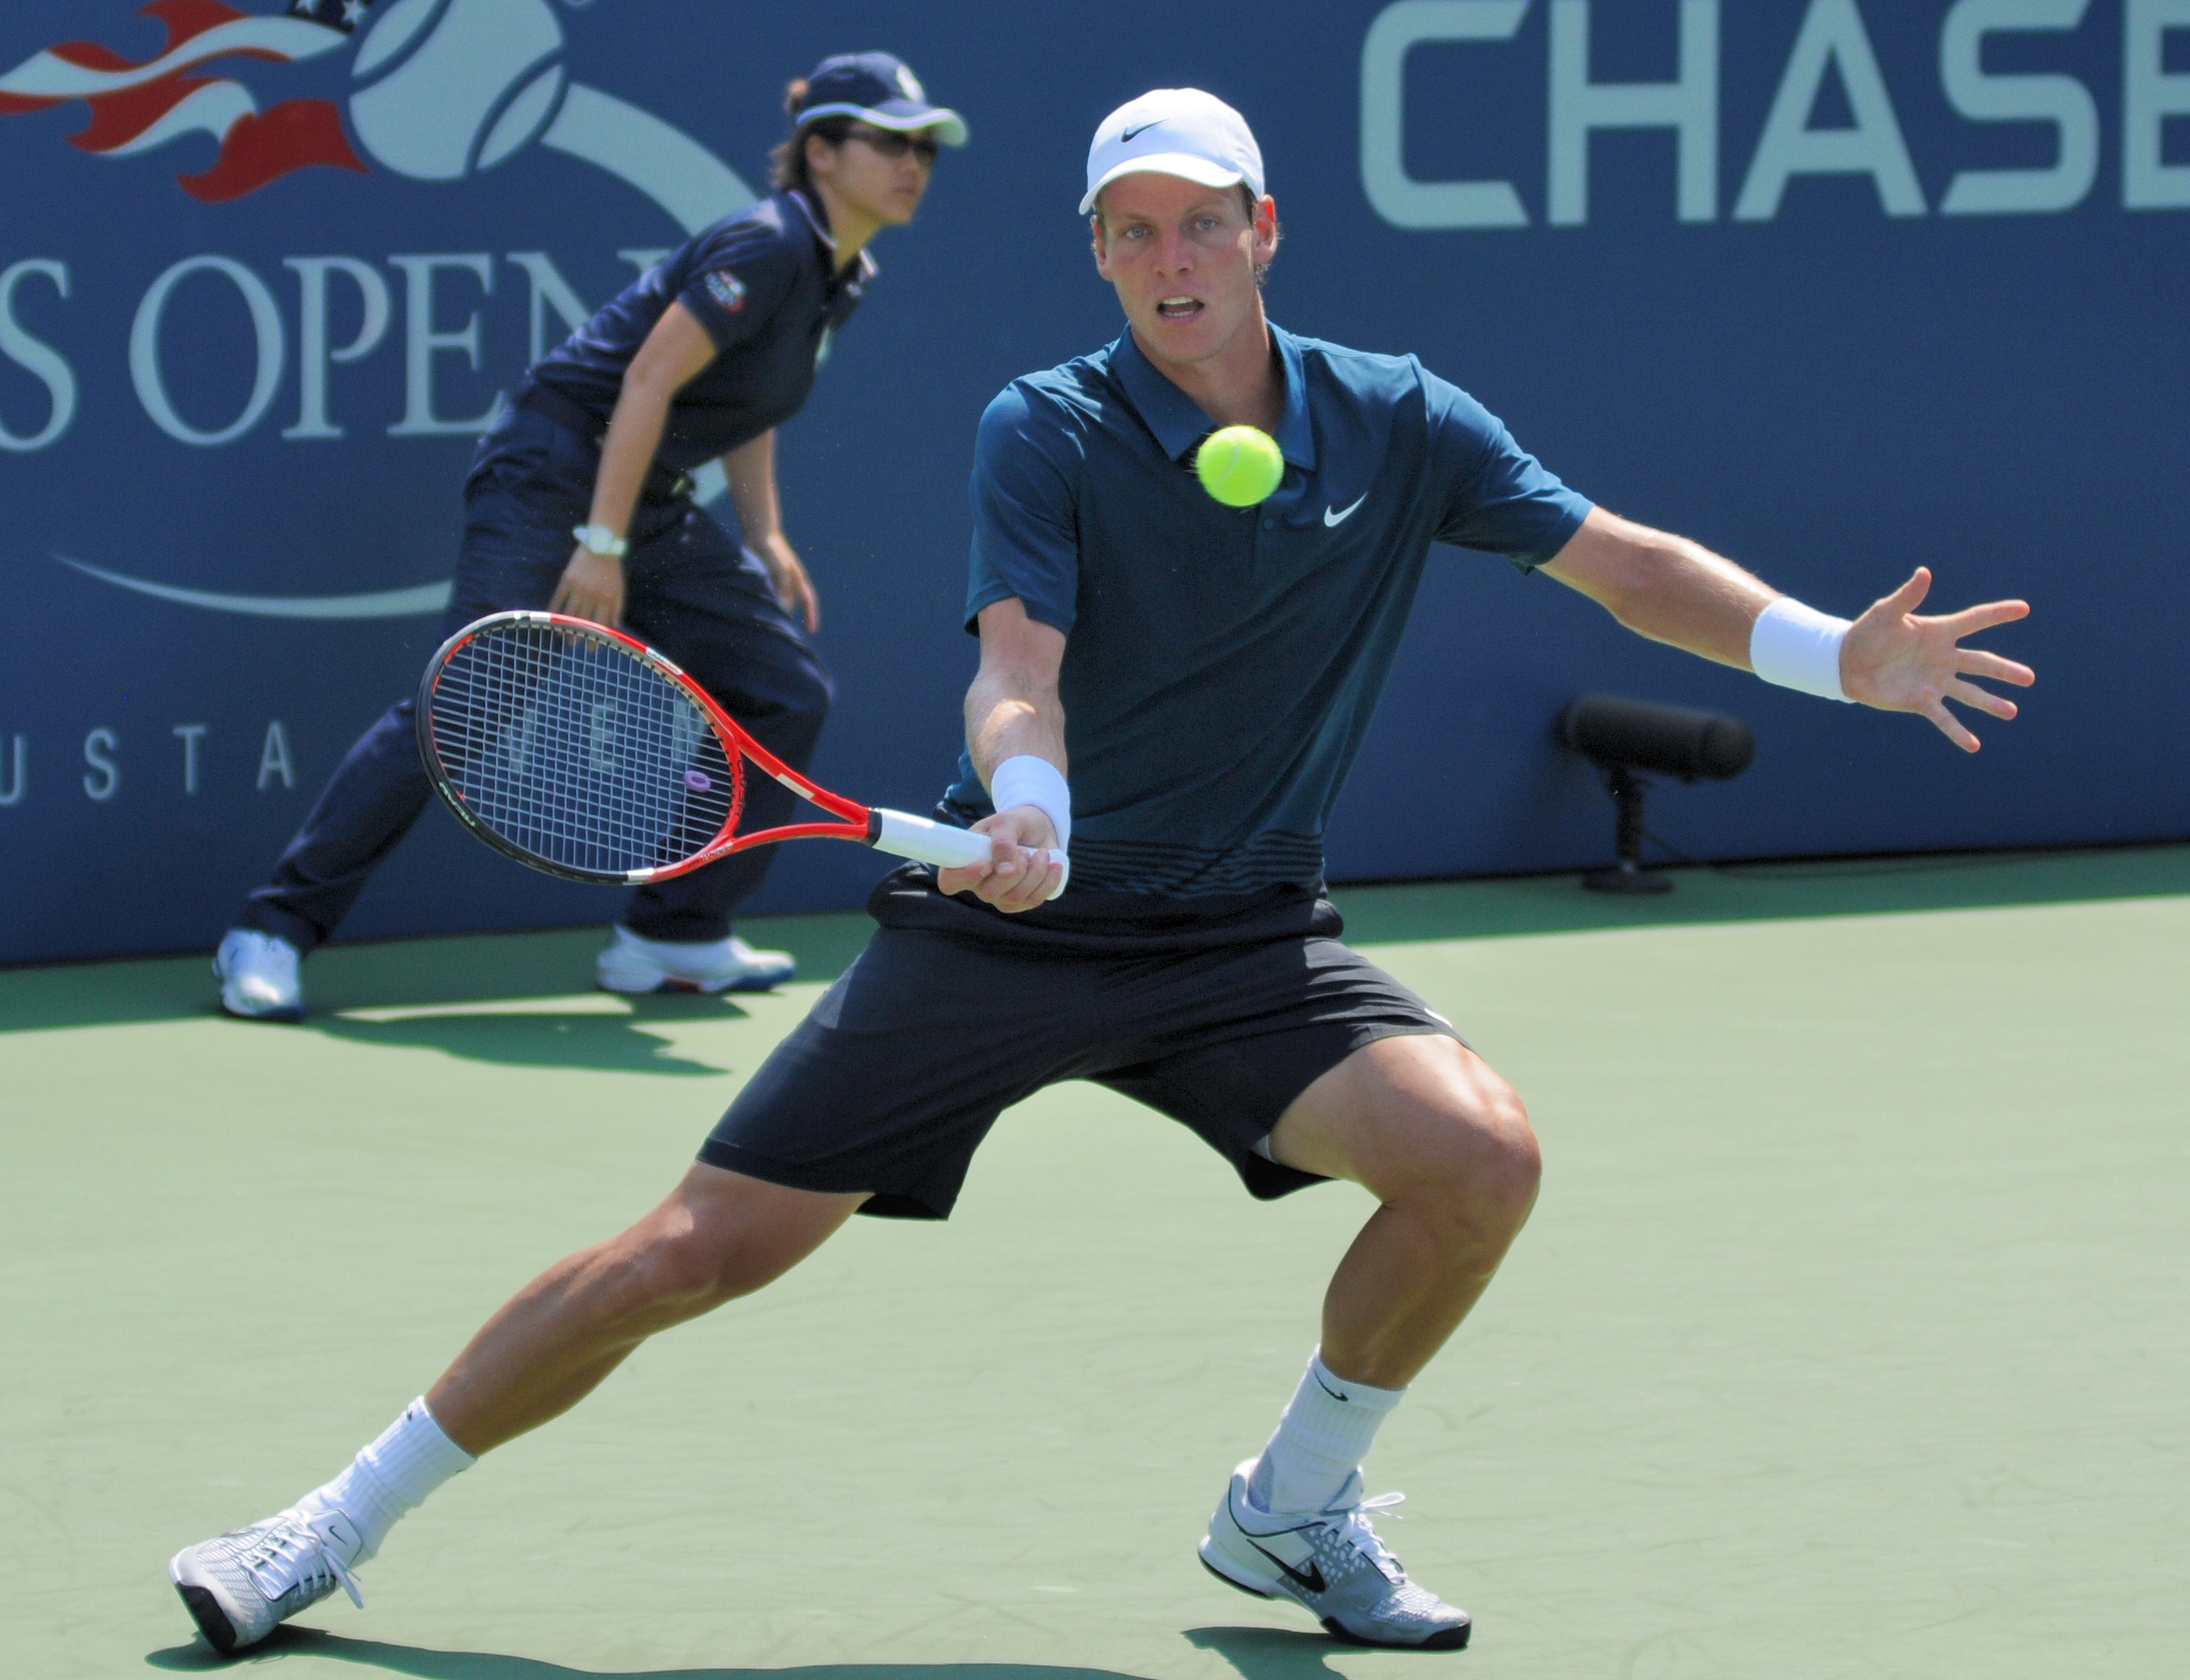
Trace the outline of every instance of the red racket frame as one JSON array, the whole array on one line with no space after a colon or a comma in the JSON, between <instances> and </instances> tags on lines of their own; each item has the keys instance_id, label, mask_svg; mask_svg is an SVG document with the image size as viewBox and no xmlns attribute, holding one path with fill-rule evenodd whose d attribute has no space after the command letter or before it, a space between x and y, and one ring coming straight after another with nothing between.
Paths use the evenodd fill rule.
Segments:
<instances>
[{"instance_id":1,"label":"red racket frame","mask_svg":"<svg viewBox=\"0 0 2190 1680\"><path fill-rule=\"evenodd\" d=\"M466 823L498 851L564 878L636 884L673 878L726 857L764 844L799 838L837 839L871 844L877 826L871 809L822 787L786 764L759 743L682 668L637 638L593 621L549 611L520 610L493 614L461 629L435 653L423 678L417 712L421 748L437 791ZM566 629L611 639L649 667L667 678L701 710L725 743L780 784L843 820L793 824L740 835L730 831L743 815L742 798L724 831L688 859L654 869L618 872L582 871L553 864L502 840L469 811L455 792L433 738L430 708L434 689L447 664L468 644L491 632L514 624Z\"/></svg>"},{"instance_id":2,"label":"red racket frame","mask_svg":"<svg viewBox=\"0 0 2190 1680\"><path fill-rule=\"evenodd\" d=\"M422 679L417 706L417 727L421 753L435 791L473 832L501 854L558 877L593 883L637 884L675 877L761 845L801 838L852 841L941 867L962 867L988 860L988 837L905 814L872 808L823 788L784 763L757 742L684 669L635 637L591 621L549 611L517 610L493 614L459 630L434 655ZM669 681L701 710L726 746L797 796L839 818L842 821L797 823L740 834L733 831L743 814L742 792L721 833L688 859L653 868L620 871L583 869L543 858L506 838L467 807L441 757L433 729L433 699L438 682L451 659L467 644L493 630L514 625L558 629L608 639ZM1051 860L1066 866L1050 896L1063 890L1069 864L1053 853ZM730 765L742 780L743 772L733 758Z\"/></svg>"}]
</instances>

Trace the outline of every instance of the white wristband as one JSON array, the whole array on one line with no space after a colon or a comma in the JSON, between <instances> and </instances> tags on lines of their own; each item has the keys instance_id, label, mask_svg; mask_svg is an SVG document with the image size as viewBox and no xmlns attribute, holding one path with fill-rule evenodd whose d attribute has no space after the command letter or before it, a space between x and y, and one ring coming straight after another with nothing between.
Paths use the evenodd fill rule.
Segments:
<instances>
[{"instance_id":1,"label":"white wristband","mask_svg":"<svg viewBox=\"0 0 2190 1680\"><path fill-rule=\"evenodd\" d=\"M1754 673L1766 682L1829 699L1848 701L1840 676L1840 653L1852 621L1823 614L1788 596L1773 601L1757 618L1752 630L1750 653Z\"/></svg>"},{"instance_id":2,"label":"white wristband","mask_svg":"<svg viewBox=\"0 0 2190 1680\"><path fill-rule=\"evenodd\" d=\"M1056 849L1063 853L1069 846L1071 826L1070 794L1065 778L1054 764L1037 755L1022 754L1009 758L997 766L990 780L990 795L995 808L999 813L1020 806L1033 806L1042 810L1051 820L1056 836Z\"/></svg>"}]
</instances>

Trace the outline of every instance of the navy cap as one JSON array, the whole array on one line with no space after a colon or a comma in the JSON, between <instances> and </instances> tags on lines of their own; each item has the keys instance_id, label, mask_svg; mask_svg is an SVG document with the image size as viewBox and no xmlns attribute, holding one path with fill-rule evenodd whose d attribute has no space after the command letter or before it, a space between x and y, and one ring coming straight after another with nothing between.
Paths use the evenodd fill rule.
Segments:
<instances>
[{"instance_id":1,"label":"navy cap","mask_svg":"<svg viewBox=\"0 0 2190 1680\"><path fill-rule=\"evenodd\" d=\"M921 84L908 66L893 54L877 51L833 56L824 60L810 76L806 93L796 115L796 126L828 116L856 116L877 127L903 132L933 128L942 144L956 147L965 144L968 134L964 122L955 111L929 105Z\"/></svg>"}]
</instances>

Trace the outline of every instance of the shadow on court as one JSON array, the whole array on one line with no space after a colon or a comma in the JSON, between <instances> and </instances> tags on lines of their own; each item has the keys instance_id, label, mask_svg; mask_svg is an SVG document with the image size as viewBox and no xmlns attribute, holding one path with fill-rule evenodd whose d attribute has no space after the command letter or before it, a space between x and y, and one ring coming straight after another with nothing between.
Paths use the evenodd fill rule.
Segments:
<instances>
[{"instance_id":1,"label":"shadow on court","mask_svg":"<svg viewBox=\"0 0 2190 1680\"><path fill-rule=\"evenodd\" d=\"M1584 892L1574 874L1336 888L1352 942L1368 945L1719 922L1903 913L2190 894L2190 845L2170 844L2042 852L2025 851L1688 867L1668 871L1677 888L1666 895L1626 898ZM315 1024L347 1012L572 997L590 992L601 928L462 936L330 947L313 956L304 973ZM204 956L0 968L0 1033L201 1018L214 1012L216 991ZM462 1057L488 1047L485 1059L667 1071L640 1034L627 1042L550 1024L535 1030L437 1028L423 1041L376 1033L383 1042L430 1042ZM864 945L873 924L861 913L753 918L740 929L754 945L790 948L803 982L833 980ZM553 1040L574 1037L591 1046L574 1058Z\"/></svg>"},{"instance_id":2,"label":"shadow on court","mask_svg":"<svg viewBox=\"0 0 2190 1680\"><path fill-rule=\"evenodd\" d=\"M210 1672L232 1669L242 1663L302 1656L349 1663L423 1680L588 1680L611 1671L576 1668L540 1660L485 1652L445 1651L347 1637L318 1630L284 1626L240 1659L222 1659L201 1641L150 1652L145 1660L149 1666L173 1671ZM1115 1671L1065 1666L970 1662L957 1664L885 1663L813 1665L776 1668L690 1668L650 1671L613 1671L616 1680L1132 1680ZM1232 1665L1245 1680L1335 1680L1324 1659L1345 1649L1321 1634L1259 1627L1212 1627L1186 1630L1183 1637L1198 1649L1214 1651Z\"/></svg>"},{"instance_id":3,"label":"shadow on court","mask_svg":"<svg viewBox=\"0 0 2190 1680\"><path fill-rule=\"evenodd\" d=\"M331 1038L372 1047L434 1049L458 1059L508 1065L564 1068L687 1077L718 1077L729 1070L678 1054L674 1046L645 1030L649 1024L750 1019L746 1011L722 996L662 995L621 999L600 998L597 1007L553 1009L469 1008L451 1005L431 1013L377 1019L349 1013L315 1017L307 1028Z\"/></svg>"},{"instance_id":4,"label":"shadow on court","mask_svg":"<svg viewBox=\"0 0 2190 1680\"><path fill-rule=\"evenodd\" d=\"M327 947L314 954L303 969L311 1024L324 1026L332 1016L356 1010L422 1010L449 1006L585 996L594 990L594 956L604 941L604 924L576 929L409 939ZM0 1033L201 1019L217 1013L218 985L209 973L209 955L0 968ZM797 959L801 980L833 980L865 943L872 924L862 913L751 918L739 929L755 946L789 948ZM633 1001L641 1006L703 1004L718 1010L731 1007L723 1000L667 996ZM597 1064L620 1068L642 1064L626 1060Z\"/></svg>"},{"instance_id":5,"label":"shadow on court","mask_svg":"<svg viewBox=\"0 0 2190 1680\"><path fill-rule=\"evenodd\" d=\"M1217 1652L1236 1669L1244 1680L1337 1680L1337 1671L1326 1666L1325 1659L1342 1652L1357 1658L1365 1654L1359 1648L1343 1646L1322 1633L1256 1626L1211 1626L1186 1630L1183 1637L1196 1648ZM1398 1654L1419 1657L1422 1653Z\"/></svg>"},{"instance_id":6,"label":"shadow on court","mask_svg":"<svg viewBox=\"0 0 2190 1680\"><path fill-rule=\"evenodd\" d=\"M1115 1671L1075 1666L1001 1663L923 1664L896 1663L814 1665L774 1668L688 1668L649 1671L599 1671L575 1668L543 1660L486 1652L444 1651L352 1638L314 1630L283 1627L238 1659L222 1659L201 1642L154 1651L145 1657L147 1666L173 1671L210 1672L232 1669L240 1664L295 1656L349 1663L423 1680L588 1680L613 1674L614 1680L1133 1680ZM1242 1669L1253 1680L1281 1680L1307 1669ZM1251 1630L1205 1630L1212 1633Z\"/></svg>"}]
</instances>

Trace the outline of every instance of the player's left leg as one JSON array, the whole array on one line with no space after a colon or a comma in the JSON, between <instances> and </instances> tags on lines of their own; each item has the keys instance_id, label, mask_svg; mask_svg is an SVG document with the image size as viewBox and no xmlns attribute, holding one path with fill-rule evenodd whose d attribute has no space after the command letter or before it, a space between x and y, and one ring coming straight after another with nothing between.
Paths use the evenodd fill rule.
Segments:
<instances>
[{"instance_id":1,"label":"player's left leg","mask_svg":"<svg viewBox=\"0 0 2190 1680\"><path fill-rule=\"evenodd\" d=\"M1344 1257L1325 1297L1322 1351L1325 1365L1349 1381L1386 1389L1403 1388L1428 1363L1481 1296L1533 1207L1540 1172L1540 1153L1520 1098L1480 1057L1458 1040L1433 1034L1382 1038L1361 1048L1319 1077L1287 1109L1268 1138L1270 1156L1299 1170L1360 1183L1381 1203Z\"/></svg>"},{"instance_id":2,"label":"player's left leg","mask_svg":"<svg viewBox=\"0 0 2190 1680\"><path fill-rule=\"evenodd\" d=\"M1421 1033L1374 1041L1322 1074L1285 1111L1266 1143L1267 1155L1285 1166L1362 1183L1381 1203L1339 1265L1325 1297L1322 1344L1264 1453L1238 1468L1200 1551L1206 1565L1234 1586L1302 1603L1336 1635L1361 1643L1458 1649L1468 1640L1470 1619L1410 1580L1374 1532L1359 1467L1384 1416L1480 1297L1532 1208L1541 1158L1520 1099L1481 1059L1455 1038Z\"/></svg>"},{"instance_id":3,"label":"player's left leg","mask_svg":"<svg viewBox=\"0 0 2190 1680\"><path fill-rule=\"evenodd\" d=\"M806 638L781 610L763 568L706 512L693 508L656 528L641 525L629 563L628 627L681 665L767 748L797 769L808 768L834 695L830 675ZM735 911L763 883L777 849L760 848L638 891L597 964L600 985L617 991L764 990L795 977L795 964L787 952L753 950L732 931ZM795 797L767 777L747 777L745 827L770 826L790 820Z\"/></svg>"}]
</instances>

